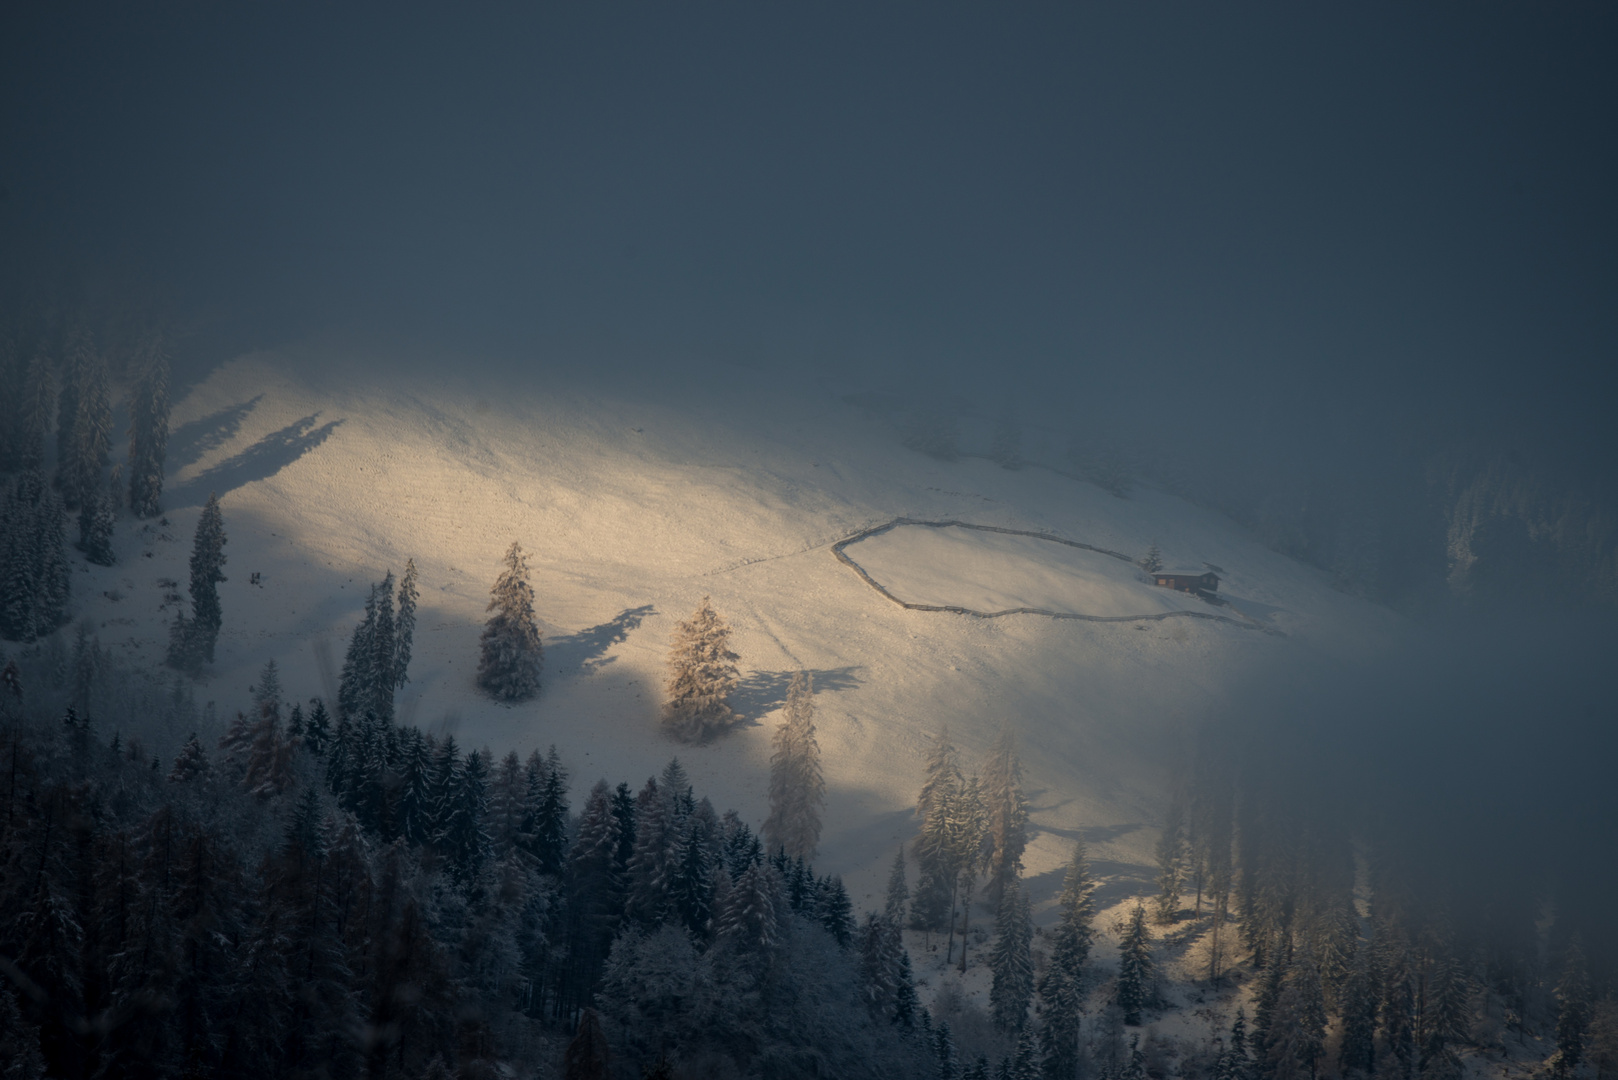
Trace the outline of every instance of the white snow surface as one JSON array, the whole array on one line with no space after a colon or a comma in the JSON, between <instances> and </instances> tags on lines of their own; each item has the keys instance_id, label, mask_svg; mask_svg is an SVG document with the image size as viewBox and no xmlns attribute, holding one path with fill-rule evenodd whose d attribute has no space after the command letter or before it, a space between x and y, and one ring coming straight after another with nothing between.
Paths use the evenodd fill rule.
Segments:
<instances>
[{"instance_id":1,"label":"white snow surface","mask_svg":"<svg viewBox=\"0 0 1618 1080\"><path fill-rule=\"evenodd\" d=\"M843 552L902 602L932 606L953 606L988 614L1028 607L1061 613L1116 618L1156 615L1168 611L1214 611L1191 594L1155 587L1138 567L1108 555L1033 536L1002 533L951 525L943 527L906 523L848 545Z\"/></svg>"},{"instance_id":2,"label":"white snow surface","mask_svg":"<svg viewBox=\"0 0 1618 1080\"><path fill-rule=\"evenodd\" d=\"M74 579L75 617L92 619L105 646L159 664L173 607L162 608L163 578L185 584L192 529L210 490L220 494L228 540L219 655L197 698L233 715L267 659L277 659L289 700L326 695L371 583L415 558L422 591L410 681L398 698L401 721L455 730L461 745L526 752L555 743L572 775L575 807L596 777L638 785L678 754L699 791L758 825L765 815L770 741L792 672L812 671L828 799L817 869L843 875L857 907L878 907L892 853L914 830L912 807L928 742L946 726L974 768L1005 722L1019 731L1035 832L1025 862L1032 898L1048 907L1075 837L1086 839L1108 905L1151 890L1151 853L1170 775L1195 724L1252 672L1314 649L1340 653L1375 647L1395 617L1331 589L1324 574L1266 549L1222 515L1144 487L1124 500L1044 467L1006 471L981 458L939 462L901 447L892 417L853 402L863 387L847 376L670 361L655 377L530 359L424 355L403 347L331 338L229 360L176 394L163 524L120 521L115 567L80 565ZM1048 533L1126 553L1157 543L1172 565L1224 567L1221 596L1280 634L1200 620L1092 623L1021 614L994 619L904 609L882 597L831 555L830 544L895 518L965 521ZM916 529L852 545L910 596L1040 601L1128 614L1199 602L1136 581L1128 564L1042 541ZM707 594L731 626L744 677L733 703L745 721L725 737L700 747L671 743L656 726L670 632ZM513 538L529 551L547 653L541 695L514 707L480 697L473 682L488 591Z\"/></svg>"}]
</instances>

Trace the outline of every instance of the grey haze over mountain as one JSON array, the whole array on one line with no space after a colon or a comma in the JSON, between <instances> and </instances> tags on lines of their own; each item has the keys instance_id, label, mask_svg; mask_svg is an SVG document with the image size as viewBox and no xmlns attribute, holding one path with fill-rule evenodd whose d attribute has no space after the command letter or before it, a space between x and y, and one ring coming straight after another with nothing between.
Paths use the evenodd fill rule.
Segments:
<instances>
[{"instance_id":1,"label":"grey haze over mountain","mask_svg":"<svg viewBox=\"0 0 1618 1080\"><path fill-rule=\"evenodd\" d=\"M1607 7L1373 7L1015 6L486 5L455 14L428 5L86 5L12 8L2 40L5 246L73 264L123 262L191 299L305 325L365 321L545 347L583 360L726 352L742 360L905 365L967 386L1010 375L1079 397L1168 386L1274 426L1345 409L1357 417L1527 417L1567 430L1595 420L1614 349L1618 91L1618 21Z\"/></svg>"},{"instance_id":2,"label":"grey haze over mountain","mask_svg":"<svg viewBox=\"0 0 1618 1080\"><path fill-rule=\"evenodd\" d=\"M699 360L823 369L838 388L1019 416L1088 445L1096 439L1150 479L1227 510L1281 549L1342 573L1345 586L1422 613L1472 591L1499 602L1444 616L1505 620L1524 608L1551 608L1530 651L1507 629L1422 667L1325 675L1282 705L1255 691L1252 724L1281 724L1324 686L1335 687L1330 739L1265 739L1300 774L1386 785L1388 805L1452 838L1483 827L1518 847L1555 831L1543 858L1582 869L1616 816L1588 774L1570 789L1558 755L1611 765L1610 606L1617 577L1614 366L1618 343L1618 10L1608 5L478 5L207 5L15 4L0 23L0 239L12 285L48 298L94 292L109 280L151 291L210 342L194 363L336 326L607 378ZM1322 754L1350 724L1345 684L1380 687L1363 708L1383 713L1354 754ZM1409 771L1463 744L1487 789ZM1386 695L1406 686L1433 734L1402 744ZM1413 837L1412 851L1465 850L1470 881L1492 853ZM1480 664L1509 689L1480 696L1469 674ZM1477 575L1456 577L1457 542L1479 556ZM1588 599L1594 582L1601 616L1557 617ZM1557 876L1557 869L1503 861L1500 872ZM1519 747L1536 741L1545 754L1513 773Z\"/></svg>"}]
</instances>

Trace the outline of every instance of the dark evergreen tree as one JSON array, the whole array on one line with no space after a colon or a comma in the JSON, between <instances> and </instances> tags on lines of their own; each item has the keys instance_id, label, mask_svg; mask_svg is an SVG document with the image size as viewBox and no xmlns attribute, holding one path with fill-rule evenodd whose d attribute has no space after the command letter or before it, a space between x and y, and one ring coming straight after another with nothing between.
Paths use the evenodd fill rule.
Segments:
<instances>
[{"instance_id":1,"label":"dark evergreen tree","mask_svg":"<svg viewBox=\"0 0 1618 1080\"><path fill-rule=\"evenodd\" d=\"M766 846L783 849L790 856L807 859L812 857L819 840L825 786L813 719L813 678L802 671L793 674L787 697L784 719L775 733L770 775L769 796L770 810L761 830Z\"/></svg>"},{"instance_id":2,"label":"dark evergreen tree","mask_svg":"<svg viewBox=\"0 0 1618 1080\"><path fill-rule=\"evenodd\" d=\"M394 666L396 659L395 625L393 603L394 578L390 570L373 591L374 602L367 613L371 616L370 654L362 663L364 685L369 692L366 702L366 710L374 714L380 722L391 725L394 718L394 704L397 678Z\"/></svg>"},{"instance_id":3,"label":"dark evergreen tree","mask_svg":"<svg viewBox=\"0 0 1618 1080\"><path fill-rule=\"evenodd\" d=\"M543 784L534 813L534 821L531 831L534 855L542 872L554 874L560 872L566 852L567 828L567 776L562 767L556 748L552 745L545 762Z\"/></svg>"},{"instance_id":4,"label":"dark evergreen tree","mask_svg":"<svg viewBox=\"0 0 1618 1080\"><path fill-rule=\"evenodd\" d=\"M668 918L679 920L694 939L700 941L709 934L713 912L713 883L718 864L717 836L719 824L711 806L705 798L687 818L684 835L680 841L671 870L671 883L668 893Z\"/></svg>"},{"instance_id":5,"label":"dark evergreen tree","mask_svg":"<svg viewBox=\"0 0 1618 1080\"><path fill-rule=\"evenodd\" d=\"M215 646L222 624L222 614L217 589L218 583L225 581L222 568L226 560L223 549L227 541L217 495L211 494L197 524L190 563L191 618L187 621L182 614L178 616L171 636L168 663L181 670L195 671L203 664L213 662Z\"/></svg>"},{"instance_id":6,"label":"dark evergreen tree","mask_svg":"<svg viewBox=\"0 0 1618 1080\"><path fill-rule=\"evenodd\" d=\"M1374 1072L1376 1061L1375 1039L1378 1007L1378 987L1372 952L1369 948L1362 948L1357 953L1354 967L1340 996L1342 1035L1339 1050L1339 1065L1345 1074L1359 1072L1368 1075Z\"/></svg>"},{"instance_id":7,"label":"dark evergreen tree","mask_svg":"<svg viewBox=\"0 0 1618 1080\"><path fill-rule=\"evenodd\" d=\"M505 568L496 580L487 609L492 613L481 636L481 652L477 678L479 687L498 701L520 701L531 697L539 690L543 651L534 611L534 594L530 582L526 555L514 540L504 558Z\"/></svg>"},{"instance_id":8,"label":"dark evergreen tree","mask_svg":"<svg viewBox=\"0 0 1618 1080\"><path fill-rule=\"evenodd\" d=\"M1002 894L1009 883L1021 874L1023 853L1027 847L1028 801L1021 787L1022 768L1016 752L1015 730L1008 724L1003 726L984 773L983 782L983 799L987 814L987 884L985 890L985 901L998 911Z\"/></svg>"},{"instance_id":9,"label":"dark evergreen tree","mask_svg":"<svg viewBox=\"0 0 1618 1080\"><path fill-rule=\"evenodd\" d=\"M1185 839L1185 804L1181 795L1177 790L1171 801L1156 848L1156 858L1159 870L1156 882L1159 891L1156 901L1156 919L1161 924L1171 924L1177 920L1185 878L1187 855Z\"/></svg>"},{"instance_id":10,"label":"dark evergreen tree","mask_svg":"<svg viewBox=\"0 0 1618 1080\"><path fill-rule=\"evenodd\" d=\"M405 570L398 587L397 617L395 623L395 651L392 668L396 688L402 688L408 680L408 668L411 660L416 612L419 595L416 568L413 559L407 559Z\"/></svg>"},{"instance_id":11,"label":"dark evergreen tree","mask_svg":"<svg viewBox=\"0 0 1618 1080\"><path fill-rule=\"evenodd\" d=\"M683 741L697 741L714 735L734 721L735 717L728 704L728 697L738 682L737 657L729 648L729 629L713 609L710 599L706 595L690 619L680 624L674 632L668 662L667 698L663 706L662 723L668 733Z\"/></svg>"},{"instance_id":12,"label":"dark evergreen tree","mask_svg":"<svg viewBox=\"0 0 1618 1080\"><path fill-rule=\"evenodd\" d=\"M1028 903L1022 892L1019 878L1013 877L1004 886L996 922L996 940L991 952L990 964L993 976L990 998L992 1016L997 1028L1004 1032L1020 1031L1025 1023L1034 988L1034 974L1031 950L1033 927Z\"/></svg>"},{"instance_id":13,"label":"dark evergreen tree","mask_svg":"<svg viewBox=\"0 0 1618 1080\"><path fill-rule=\"evenodd\" d=\"M303 737L305 746L315 755L323 755L331 738L330 718L322 699L317 697L310 699L310 711L306 721Z\"/></svg>"},{"instance_id":14,"label":"dark evergreen tree","mask_svg":"<svg viewBox=\"0 0 1618 1080\"><path fill-rule=\"evenodd\" d=\"M1299 1080L1306 1075L1313 1080L1319 1060L1323 1057L1327 1017L1318 969L1311 955L1301 953L1287 964L1282 990L1264 1027L1262 1042L1267 1049L1264 1075L1275 1080Z\"/></svg>"},{"instance_id":15,"label":"dark evergreen tree","mask_svg":"<svg viewBox=\"0 0 1618 1080\"><path fill-rule=\"evenodd\" d=\"M903 844L896 851L895 858L891 868L886 890L883 913L884 917L895 927L902 926L909 901L909 890L906 878L906 871Z\"/></svg>"},{"instance_id":16,"label":"dark evergreen tree","mask_svg":"<svg viewBox=\"0 0 1618 1080\"><path fill-rule=\"evenodd\" d=\"M1114 998L1123 1015L1125 1025L1138 1026L1142 1021L1142 1011L1153 1001L1153 963L1144 905L1137 902L1120 947L1119 971Z\"/></svg>"},{"instance_id":17,"label":"dark evergreen tree","mask_svg":"<svg viewBox=\"0 0 1618 1080\"><path fill-rule=\"evenodd\" d=\"M564 1056L563 1071L564 1080L610 1080L610 1057L608 1044L595 1009L584 1009L576 1033L568 1045Z\"/></svg>"},{"instance_id":18,"label":"dark evergreen tree","mask_svg":"<svg viewBox=\"0 0 1618 1080\"><path fill-rule=\"evenodd\" d=\"M1096 884L1091 876L1083 844L1077 841L1058 900L1059 916L1052 933L1049 961L1039 980L1038 987L1045 1022L1041 1034L1044 1069L1050 1080L1073 1080L1079 1067L1078 1047L1079 1025L1083 1007L1082 978L1093 939L1094 895Z\"/></svg>"},{"instance_id":19,"label":"dark evergreen tree","mask_svg":"<svg viewBox=\"0 0 1618 1080\"><path fill-rule=\"evenodd\" d=\"M956 751L945 728L936 737L927 762L924 782L917 800L920 830L913 847L918 866L918 879L911 901L911 924L917 928L932 931L944 929L951 917L954 890L958 868L955 863L951 832L951 809L964 782L957 760Z\"/></svg>"},{"instance_id":20,"label":"dark evergreen tree","mask_svg":"<svg viewBox=\"0 0 1618 1080\"><path fill-rule=\"evenodd\" d=\"M618 857L622 829L611 791L603 779L592 788L581 815L577 835L568 857L565 925L563 931L567 961L559 975L556 1002L558 1015L568 1015L587 1004L606 958L622 907L623 879Z\"/></svg>"},{"instance_id":21,"label":"dark evergreen tree","mask_svg":"<svg viewBox=\"0 0 1618 1080\"><path fill-rule=\"evenodd\" d=\"M1555 998L1558 1008L1556 1024L1556 1051L1552 1064L1558 1075L1566 1075L1576 1070L1584 1059L1593 1013L1589 978L1582 942L1576 933L1568 944L1561 976L1555 988Z\"/></svg>"},{"instance_id":22,"label":"dark evergreen tree","mask_svg":"<svg viewBox=\"0 0 1618 1080\"><path fill-rule=\"evenodd\" d=\"M160 515L166 453L169 434L169 387L170 365L166 347L160 334L152 333L144 341L136 358L135 380L129 395L129 506L135 517L148 518Z\"/></svg>"},{"instance_id":23,"label":"dark evergreen tree","mask_svg":"<svg viewBox=\"0 0 1618 1080\"><path fill-rule=\"evenodd\" d=\"M46 1063L40 1047L40 1035L38 1026L30 1022L19 1007L17 998L8 984L0 987L0 1062L5 1062L3 1076L8 1080L42 1080L46 1075Z\"/></svg>"},{"instance_id":24,"label":"dark evergreen tree","mask_svg":"<svg viewBox=\"0 0 1618 1080\"><path fill-rule=\"evenodd\" d=\"M22 388L21 400L17 404L17 425L14 437L15 456L14 466L18 472L43 471L45 464L45 444L51 429L51 407L55 388L50 359L42 349L36 351L28 364Z\"/></svg>"},{"instance_id":25,"label":"dark evergreen tree","mask_svg":"<svg viewBox=\"0 0 1618 1080\"><path fill-rule=\"evenodd\" d=\"M489 802L488 797L489 768L483 753L475 751L468 754L451 790L435 841L448 865L452 879L463 888L474 882L489 858L490 838L485 828Z\"/></svg>"},{"instance_id":26,"label":"dark evergreen tree","mask_svg":"<svg viewBox=\"0 0 1618 1080\"><path fill-rule=\"evenodd\" d=\"M116 560L112 544L116 520L117 478L115 474L109 489L96 488L87 493L82 503L78 520L79 534L78 548L83 552L88 562L110 567Z\"/></svg>"},{"instance_id":27,"label":"dark evergreen tree","mask_svg":"<svg viewBox=\"0 0 1618 1080\"><path fill-rule=\"evenodd\" d=\"M105 359L95 348L88 330L80 326L69 337L66 375L59 403L58 456L56 485L69 509L76 509L99 494L110 448L111 432L111 404L108 369Z\"/></svg>"},{"instance_id":28,"label":"dark evergreen tree","mask_svg":"<svg viewBox=\"0 0 1618 1080\"><path fill-rule=\"evenodd\" d=\"M843 884L840 876L827 876L816 882L814 892L814 911L820 923L840 946L846 948L852 943L855 927L855 921L852 903Z\"/></svg>"},{"instance_id":29,"label":"dark evergreen tree","mask_svg":"<svg viewBox=\"0 0 1618 1080\"><path fill-rule=\"evenodd\" d=\"M420 847L430 842L433 836L434 809L433 805L435 744L418 729L412 728L405 733L401 746L400 777L397 817L399 835L412 847Z\"/></svg>"},{"instance_id":30,"label":"dark evergreen tree","mask_svg":"<svg viewBox=\"0 0 1618 1080\"><path fill-rule=\"evenodd\" d=\"M61 501L38 472L25 472L14 479L0 504L0 635L10 640L31 641L48 636L66 621L70 584L70 568L65 551L65 524Z\"/></svg>"}]
</instances>

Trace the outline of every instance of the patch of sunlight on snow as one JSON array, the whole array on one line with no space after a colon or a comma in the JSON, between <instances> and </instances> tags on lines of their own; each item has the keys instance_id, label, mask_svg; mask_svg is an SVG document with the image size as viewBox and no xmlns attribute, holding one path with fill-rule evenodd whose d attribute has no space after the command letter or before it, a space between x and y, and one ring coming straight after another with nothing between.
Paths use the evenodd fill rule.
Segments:
<instances>
[{"instance_id":1,"label":"patch of sunlight on snow","mask_svg":"<svg viewBox=\"0 0 1618 1080\"><path fill-rule=\"evenodd\" d=\"M1131 563L1108 555L1036 537L952 526L902 524L849 545L843 552L893 595L906 603L958 607L987 614L1028 607L1060 613L1104 617L1141 617L1182 610L1207 610L1207 605L1187 594L1156 587Z\"/></svg>"}]
</instances>

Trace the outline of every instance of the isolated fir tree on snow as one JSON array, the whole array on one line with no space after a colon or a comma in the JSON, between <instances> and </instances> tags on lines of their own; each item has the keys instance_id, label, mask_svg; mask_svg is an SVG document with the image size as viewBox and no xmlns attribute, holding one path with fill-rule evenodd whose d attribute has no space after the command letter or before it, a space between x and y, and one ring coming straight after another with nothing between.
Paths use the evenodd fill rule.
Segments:
<instances>
[{"instance_id":1,"label":"isolated fir tree on snow","mask_svg":"<svg viewBox=\"0 0 1618 1080\"><path fill-rule=\"evenodd\" d=\"M130 511L137 517L150 518L160 514L166 452L169 435L169 359L161 337L154 333L144 341L137 359L138 368L129 397L130 428L128 494Z\"/></svg>"},{"instance_id":2,"label":"isolated fir tree on snow","mask_svg":"<svg viewBox=\"0 0 1618 1080\"><path fill-rule=\"evenodd\" d=\"M493 586L487 610L492 612L481 637L481 654L477 677L478 686L497 700L518 701L532 697L539 689L543 652L534 612L534 594L528 579L527 559L519 544L514 540L504 558L505 567Z\"/></svg>"},{"instance_id":3,"label":"isolated fir tree on snow","mask_svg":"<svg viewBox=\"0 0 1618 1080\"><path fill-rule=\"evenodd\" d=\"M1159 547L1154 541L1150 546L1146 554L1140 561L1139 565L1149 574L1155 574L1163 568L1163 563Z\"/></svg>"},{"instance_id":4,"label":"isolated fir tree on snow","mask_svg":"<svg viewBox=\"0 0 1618 1080\"><path fill-rule=\"evenodd\" d=\"M203 663L213 663L215 646L222 624L222 612L217 590L218 583L226 581L221 569L226 561L223 549L227 541L217 495L211 494L196 527L190 565L190 589L193 612L189 621L180 613L171 631L168 664L182 670L197 670Z\"/></svg>"},{"instance_id":5,"label":"isolated fir tree on snow","mask_svg":"<svg viewBox=\"0 0 1618 1080\"><path fill-rule=\"evenodd\" d=\"M662 721L665 731L682 741L697 741L714 734L736 719L726 700L739 680L735 654L728 648L729 628L714 611L710 600L706 595L690 619L678 625L674 633L668 662L669 672Z\"/></svg>"},{"instance_id":6,"label":"isolated fir tree on snow","mask_svg":"<svg viewBox=\"0 0 1618 1080\"><path fill-rule=\"evenodd\" d=\"M769 792L770 812L762 827L765 843L771 850L784 849L788 856L807 860L812 857L819 840L825 786L820 763L820 753L815 733L812 676L799 672L794 674L789 687L784 719L775 733Z\"/></svg>"},{"instance_id":7,"label":"isolated fir tree on snow","mask_svg":"<svg viewBox=\"0 0 1618 1080\"><path fill-rule=\"evenodd\" d=\"M1119 970L1115 993L1115 1001L1123 1015L1125 1025L1139 1026L1142 1012L1151 1002L1153 995L1153 964L1144 906L1137 902L1120 948Z\"/></svg>"},{"instance_id":8,"label":"isolated fir tree on snow","mask_svg":"<svg viewBox=\"0 0 1618 1080\"><path fill-rule=\"evenodd\" d=\"M1028 814L1027 801L1021 787L1022 769L1016 753L1015 732L1005 724L985 769L983 785L985 806L987 813L987 882L984 899L991 907L998 908L1003 891L1021 872L1023 855L1026 848Z\"/></svg>"}]
</instances>

